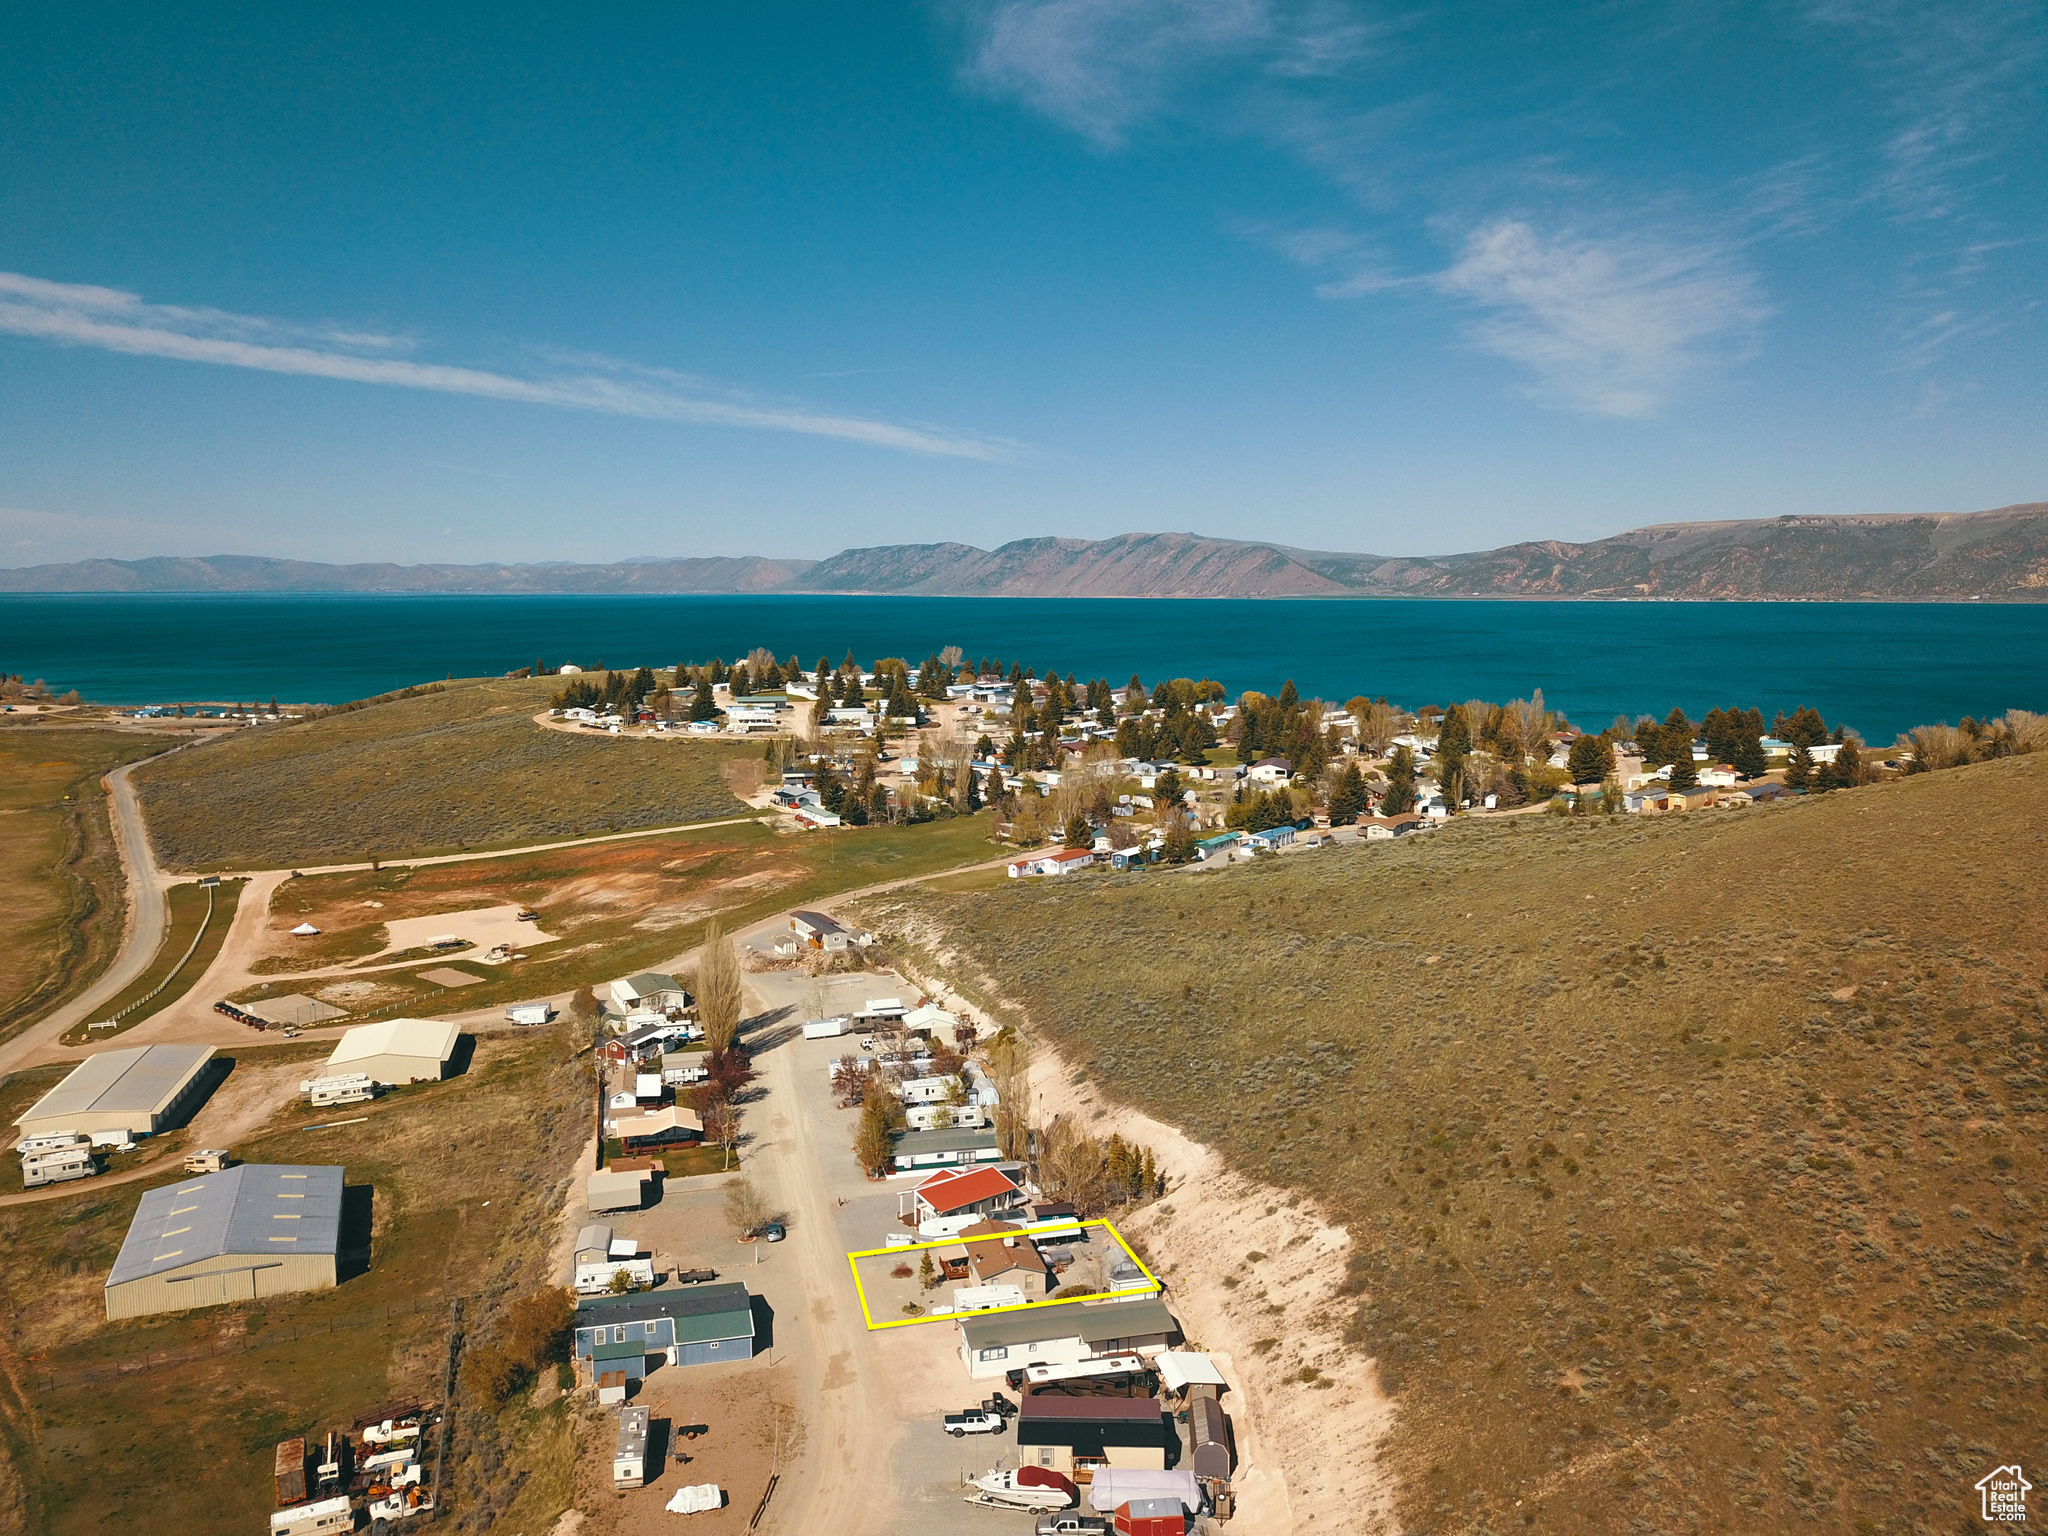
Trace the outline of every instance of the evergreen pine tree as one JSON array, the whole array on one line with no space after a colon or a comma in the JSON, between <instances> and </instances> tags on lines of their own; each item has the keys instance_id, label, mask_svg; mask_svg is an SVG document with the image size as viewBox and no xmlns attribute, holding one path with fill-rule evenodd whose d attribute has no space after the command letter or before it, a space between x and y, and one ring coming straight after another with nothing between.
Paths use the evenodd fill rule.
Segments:
<instances>
[{"instance_id":1,"label":"evergreen pine tree","mask_svg":"<svg viewBox=\"0 0 2048 1536\"><path fill-rule=\"evenodd\" d=\"M1671 763L1669 778L1669 786L1673 791L1682 792L1696 788L1699 782L1689 740Z\"/></svg>"},{"instance_id":2,"label":"evergreen pine tree","mask_svg":"<svg viewBox=\"0 0 2048 1536\"><path fill-rule=\"evenodd\" d=\"M1583 735L1575 740L1568 756L1567 770L1574 785L1598 783L1613 773L1615 764L1612 746L1604 736Z\"/></svg>"},{"instance_id":3,"label":"evergreen pine tree","mask_svg":"<svg viewBox=\"0 0 2048 1536\"><path fill-rule=\"evenodd\" d=\"M1406 745L1395 747L1387 769L1388 788L1382 800L1382 813L1389 817L1401 815L1412 811L1415 803L1415 765L1412 751Z\"/></svg>"},{"instance_id":4,"label":"evergreen pine tree","mask_svg":"<svg viewBox=\"0 0 2048 1536\"><path fill-rule=\"evenodd\" d=\"M696 690L690 710L690 720L695 721L713 720L718 713L709 672L705 671L699 674Z\"/></svg>"},{"instance_id":5,"label":"evergreen pine tree","mask_svg":"<svg viewBox=\"0 0 2048 1536\"><path fill-rule=\"evenodd\" d=\"M1768 762L1759 738L1746 734L1738 739L1730 762L1740 777L1746 780L1752 780L1762 777L1768 770Z\"/></svg>"},{"instance_id":6,"label":"evergreen pine tree","mask_svg":"<svg viewBox=\"0 0 2048 1536\"><path fill-rule=\"evenodd\" d=\"M1077 812L1065 824L1063 841L1068 849L1086 849L1093 847L1094 835L1092 829L1086 818Z\"/></svg>"},{"instance_id":7,"label":"evergreen pine tree","mask_svg":"<svg viewBox=\"0 0 2048 1536\"><path fill-rule=\"evenodd\" d=\"M1805 792L1811 780L1814 766L1811 756L1804 743L1797 743L1794 747L1789 760L1786 779L1787 785L1796 792Z\"/></svg>"}]
</instances>

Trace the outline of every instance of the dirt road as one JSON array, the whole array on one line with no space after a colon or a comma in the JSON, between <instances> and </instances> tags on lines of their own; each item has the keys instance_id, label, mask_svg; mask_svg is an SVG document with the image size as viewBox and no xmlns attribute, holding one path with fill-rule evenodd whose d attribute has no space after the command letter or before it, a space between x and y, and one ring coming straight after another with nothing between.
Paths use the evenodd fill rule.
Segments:
<instances>
[{"instance_id":1,"label":"dirt road","mask_svg":"<svg viewBox=\"0 0 2048 1536\"><path fill-rule=\"evenodd\" d=\"M904 1430L887 1383L859 1365L867 1353L864 1326L849 1291L845 1260L812 1126L799 1098L794 1042L786 1042L761 1058L769 1093L747 1117L757 1141L748 1159L753 1176L777 1208L787 1211L789 1239L809 1303L796 1315L778 1319L778 1337L786 1337L796 1369L797 1410L805 1431L803 1453L785 1478L766 1526L790 1534L832 1531L840 1536L880 1536L892 1526L897 1494L858 1469L886 1466L891 1447Z\"/></svg>"}]
</instances>

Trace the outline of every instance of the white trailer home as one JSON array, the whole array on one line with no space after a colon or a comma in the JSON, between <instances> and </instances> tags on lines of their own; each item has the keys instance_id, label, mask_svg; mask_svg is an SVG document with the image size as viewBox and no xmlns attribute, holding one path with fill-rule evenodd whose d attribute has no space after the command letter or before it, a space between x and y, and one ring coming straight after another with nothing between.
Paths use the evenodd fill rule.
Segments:
<instances>
[{"instance_id":1,"label":"white trailer home","mask_svg":"<svg viewBox=\"0 0 2048 1536\"><path fill-rule=\"evenodd\" d=\"M320 1107L368 1102L377 1096L379 1084L368 1074L348 1073L320 1077L303 1081L300 1088L313 1107Z\"/></svg>"},{"instance_id":2,"label":"white trailer home","mask_svg":"<svg viewBox=\"0 0 2048 1536\"><path fill-rule=\"evenodd\" d=\"M621 1490L641 1487L645 1480L650 1411L644 1406L630 1406L621 1408L617 1444L613 1465L613 1487Z\"/></svg>"}]
</instances>

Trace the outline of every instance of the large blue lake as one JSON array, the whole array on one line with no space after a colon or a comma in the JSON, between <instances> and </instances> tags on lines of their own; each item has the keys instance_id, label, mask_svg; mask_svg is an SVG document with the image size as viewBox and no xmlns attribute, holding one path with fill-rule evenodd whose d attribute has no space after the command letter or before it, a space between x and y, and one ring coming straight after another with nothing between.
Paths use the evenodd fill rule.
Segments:
<instances>
[{"instance_id":1,"label":"large blue lake","mask_svg":"<svg viewBox=\"0 0 2048 1536\"><path fill-rule=\"evenodd\" d=\"M1088 677L1213 676L1232 692L1295 681L1302 694L1341 701L1362 692L1406 704L1526 696L1535 688L1582 725L1602 726L1616 714L1756 704L1768 715L1809 703L1881 745L1912 725L2048 705L2048 604L1824 604L1411 601L980 599L850 597L213 595L69 596L0 596L0 669L109 703L264 700L339 702L442 676L495 674L542 659L597 668L736 657L761 644L781 655L919 659L943 647Z\"/></svg>"}]
</instances>

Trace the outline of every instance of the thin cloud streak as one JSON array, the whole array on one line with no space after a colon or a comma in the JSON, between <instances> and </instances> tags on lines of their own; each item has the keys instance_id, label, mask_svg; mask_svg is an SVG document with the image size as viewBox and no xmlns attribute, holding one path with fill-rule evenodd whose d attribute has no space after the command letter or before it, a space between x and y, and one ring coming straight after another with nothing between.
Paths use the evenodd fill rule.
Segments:
<instances>
[{"instance_id":1,"label":"thin cloud streak","mask_svg":"<svg viewBox=\"0 0 2048 1536\"><path fill-rule=\"evenodd\" d=\"M685 424L731 426L827 438L924 455L993 461L1009 457L1013 444L944 430L821 413L795 407L708 399L681 393L676 386L695 383L685 375L621 364L609 365L618 378L590 372L536 380L464 366L426 363L376 353L411 345L408 341L337 328L307 329L224 312L145 304L137 295L0 272L0 333L120 353Z\"/></svg>"},{"instance_id":2,"label":"thin cloud streak","mask_svg":"<svg viewBox=\"0 0 2048 1536\"><path fill-rule=\"evenodd\" d=\"M1472 232L1456 262L1432 280L1438 290L1491 311L1466 330L1474 346L1526 368L1538 381L1534 394L1597 415L1638 418L1653 415L1677 382L1744 350L1746 334L1770 313L1751 275L1726 253L1639 237L1606 240L1545 236L1522 220L1503 220Z\"/></svg>"}]
</instances>

